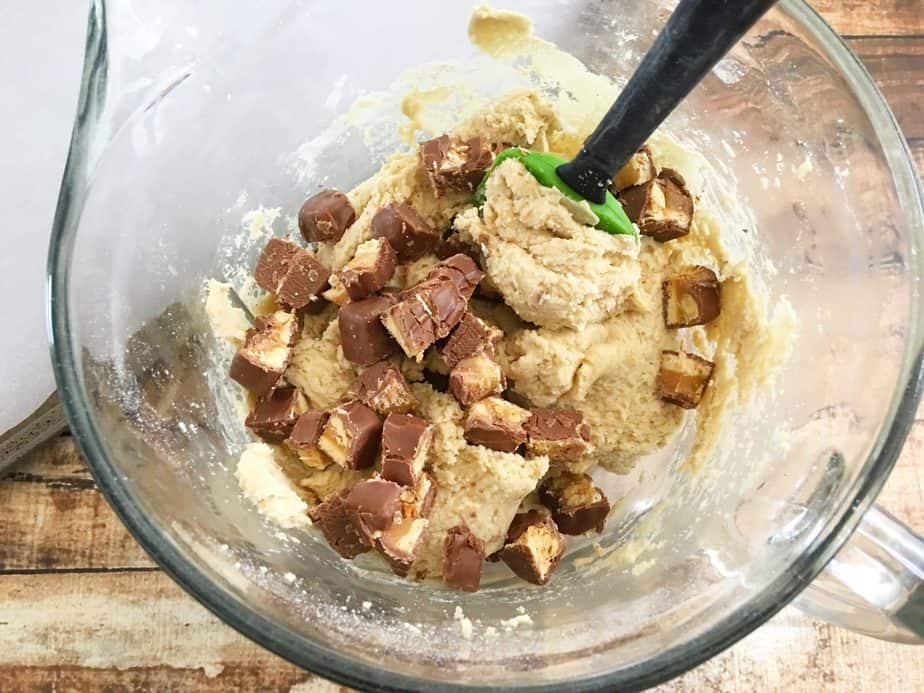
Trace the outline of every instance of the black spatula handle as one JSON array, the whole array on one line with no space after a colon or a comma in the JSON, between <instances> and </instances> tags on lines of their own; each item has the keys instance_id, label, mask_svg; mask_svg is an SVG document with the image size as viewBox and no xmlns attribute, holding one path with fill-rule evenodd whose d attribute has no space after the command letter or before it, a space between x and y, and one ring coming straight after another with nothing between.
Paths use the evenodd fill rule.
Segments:
<instances>
[{"instance_id":1,"label":"black spatula handle","mask_svg":"<svg viewBox=\"0 0 924 693\"><path fill-rule=\"evenodd\" d=\"M681 0L627 85L596 129L587 139L577 157L557 169L559 176L580 194L592 202L604 203L606 190L615 174L644 143L650 135L753 24L774 4L776 0Z\"/></svg>"}]
</instances>

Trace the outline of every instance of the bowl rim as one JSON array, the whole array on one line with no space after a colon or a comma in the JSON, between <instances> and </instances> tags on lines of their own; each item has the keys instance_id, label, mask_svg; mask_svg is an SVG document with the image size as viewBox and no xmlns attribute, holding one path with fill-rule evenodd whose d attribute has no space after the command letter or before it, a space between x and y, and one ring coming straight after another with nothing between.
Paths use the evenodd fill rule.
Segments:
<instances>
[{"instance_id":1,"label":"bowl rim","mask_svg":"<svg viewBox=\"0 0 924 693\"><path fill-rule=\"evenodd\" d=\"M89 131L105 105L105 83L107 66L105 0L93 0L90 10L83 77L74 128L51 235L46 278L46 315L53 369L70 428L98 486L122 522L164 572L216 616L259 645L316 674L352 687L388 691L498 691L510 688L432 681L377 668L295 635L223 591L182 554L139 509L105 453L102 437L94 426L84 402L78 364L70 344L70 322L66 297L73 243L88 185ZM909 335L898 382L884 426L840 515L830 519L788 569L700 636L665 650L645 662L563 683L522 685L518 689L540 692L610 689L636 690L656 685L696 667L765 623L803 590L849 538L882 487L903 446L921 397L924 355L920 329L921 299L917 286L912 293ZM850 84L878 136L895 181L904 184L913 204L907 209L916 246L924 239L924 196L906 143L888 105L863 66L837 34L804 0L784 0L778 7L814 37L838 69L852 80ZM924 272L920 261L911 269L919 281Z\"/></svg>"}]
</instances>

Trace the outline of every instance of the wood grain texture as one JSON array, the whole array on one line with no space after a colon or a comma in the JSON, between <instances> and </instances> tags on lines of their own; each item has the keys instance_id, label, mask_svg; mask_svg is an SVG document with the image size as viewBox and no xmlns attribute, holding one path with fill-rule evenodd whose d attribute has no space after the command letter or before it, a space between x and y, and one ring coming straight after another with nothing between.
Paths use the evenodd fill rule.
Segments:
<instances>
[{"instance_id":1,"label":"wood grain texture","mask_svg":"<svg viewBox=\"0 0 924 693\"><path fill-rule=\"evenodd\" d=\"M924 36L924 11L921 0L809 0L809 4L839 33L846 36L871 35L889 36L893 35L910 36Z\"/></svg>"},{"instance_id":2,"label":"wood grain texture","mask_svg":"<svg viewBox=\"0 0 924 693\"><path fill-rule=\"evenodd\" d=\"M127 532L102 498L68 437L53 440L0 481L0 693L47 691L288 691L294 693L326 693L347 690L299 669L254 644L220 622L158 570ZM771 691L790 693L865 693L924 691L924 649L881 642L811 620L789 607L762 628L702 666L657 688L661 693ZM924 171L924 0L818 0L812 4L844 35L882 89L907 137L919 171ZM878 501L915 530L924 532L924 408Z\"/></svg>"}]
</instances>

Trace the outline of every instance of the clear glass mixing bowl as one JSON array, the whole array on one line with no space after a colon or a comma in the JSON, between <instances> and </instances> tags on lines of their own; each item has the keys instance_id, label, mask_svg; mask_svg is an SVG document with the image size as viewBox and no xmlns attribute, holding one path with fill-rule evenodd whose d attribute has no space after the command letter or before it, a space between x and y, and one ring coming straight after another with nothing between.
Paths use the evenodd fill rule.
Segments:
<instances>
[{"instance_id":1,"label":"clear glass mixing bowl","mask_svg":"<svg viewBox=\"0 0 924 693\"><path fill-rule=\"evenodd\" d=\"M477 594L459 594L437 585L400 582L363 562L343 562L310 533L284 533L265 522L239 495L232 470L247 435L231 405L232 391L203 311L203 281L224 271L228 261L250 265L257 247L227 242L240 230L239 192L248 191L247 205L296 210L306 191L326 181L345 189L375 170L393 133L331 141L316 138L358 95L381 89L407 67L427 61L475 59L463 29L472 4L423 2L368 3L316 0L251 3L141 3L98 0L92 5L82 95L51 242L49 309L56 375L74 432L104 493L133 533L168 573L217 615L256 641L303 667L350 685L396 690L514 686L555 691L648 686L690 668L747 634L806 588L830 560L829 568L799 600L814 613L881 637L914 641L922 634L922 541L882 512L871 509L850 544L833 558L869 509L904 440L918 400L921 370L922 195L896 124L865 71L826 25L802 2L783 2L720 64L666 126L696 144L738 184L741 203L753 211L761 252L778 270L768 278L772 293L789 297L800 319L795 349L758 420L741 415L702 474L688 474L670 454L641 465L598 547L576 544L549 587L539 590L492 574ZM512 0L507 5L534 18L537 33L570 51L595 71L624 81L670 8L657 2ZM319 166L297 178L289 164L306 139ZM456 606L474 626L466 639Z\"/></svg>"}]
</instances>

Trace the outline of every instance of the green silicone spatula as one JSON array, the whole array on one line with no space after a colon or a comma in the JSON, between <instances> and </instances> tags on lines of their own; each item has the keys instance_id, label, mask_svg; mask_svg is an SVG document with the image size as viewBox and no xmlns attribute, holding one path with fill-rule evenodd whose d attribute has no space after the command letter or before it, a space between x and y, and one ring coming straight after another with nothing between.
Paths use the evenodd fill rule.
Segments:
<instances>
[{"instance_id":1,"label":"green silicone spatula","mask_svg":"<svg viewBox=\"0 0 924 693\"><path fill-rule=\"evenodd\" d=\"M628 83L595 130L585 141L578 155L570 162L555 154L512 148L500 151L475 193L476 204L483 205L485 183L497 165L510 158L518 158L542 185L556 188L571 200L586 200L599 220L597 227L609 233L636 235L637 231L609 189L613 177L674 109L757 20L774 4L776 0L681 0Z\"/></svg>"}]
</instances>

